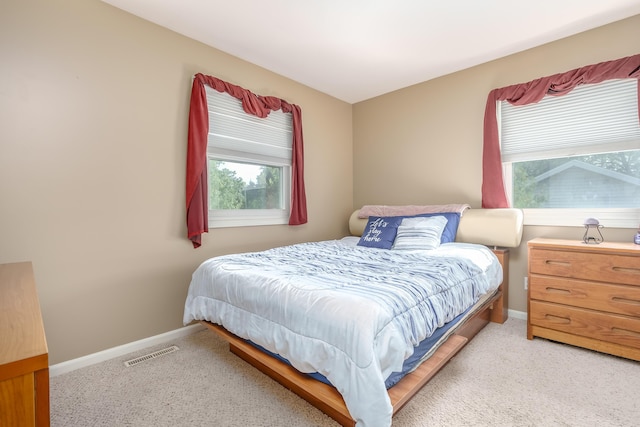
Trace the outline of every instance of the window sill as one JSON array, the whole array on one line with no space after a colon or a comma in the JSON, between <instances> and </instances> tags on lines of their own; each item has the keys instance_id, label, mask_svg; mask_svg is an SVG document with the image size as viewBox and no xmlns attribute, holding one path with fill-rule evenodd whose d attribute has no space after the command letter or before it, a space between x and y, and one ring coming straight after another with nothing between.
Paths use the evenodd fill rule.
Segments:
<instances>
[{"instance_id":1,"label":"window sill","mask_svg":"<svg viewBox=\"0 0 640 427\"><path fill-rule=\"evenodd\" d=\"M553 226L578 226L582 227L586 218L597 218L601 224L609 228L628 228L637 229L640 224L640 208L612 208L610 209L523 209L524 217L524 225Z\"/></svg>"},{"instance_id":2,"label":"window sill","mask_svg":"<svg viewBox=\"0 0 640 427\"><path fill-rule=\"evenodd\" d=\"M284 210L278 210L274 211L266 210L234 210L232 211L209 211L209 228L243 227L252 226L281 225L286 225L289 221L289 213Z\"/></svg>"}]
</instances>

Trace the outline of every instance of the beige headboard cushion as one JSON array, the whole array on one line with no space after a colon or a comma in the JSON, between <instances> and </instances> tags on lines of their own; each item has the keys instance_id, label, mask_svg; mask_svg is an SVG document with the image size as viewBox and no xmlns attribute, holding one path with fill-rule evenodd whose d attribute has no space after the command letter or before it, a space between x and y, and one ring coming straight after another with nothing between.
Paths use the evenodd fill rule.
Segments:
<instances>
[{"instance_id":1,"label":"beige headboard cushion","mask_svg":"<svg viewBox=\"0 0 640 427\"><path fill-rule=\"evenodd\" d=\"M456 242L476 243L489 246L506 247L515 247L519 246L521 241L523 228L523 214L520 209L510 208L500 208L498 209L466 209L461 218L456 237ZM351 235L361 236L367 223L367 218L358 218L358 209L351 214L349 221L349 227Z\"/></svg>"}]
</instances>

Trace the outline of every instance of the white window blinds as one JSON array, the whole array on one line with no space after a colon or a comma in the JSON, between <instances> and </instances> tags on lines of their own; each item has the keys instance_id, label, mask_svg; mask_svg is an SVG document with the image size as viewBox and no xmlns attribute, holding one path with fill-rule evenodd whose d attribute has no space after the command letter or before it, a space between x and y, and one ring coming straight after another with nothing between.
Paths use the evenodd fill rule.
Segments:
<instances>
[{"instance_id":1,"label":"white window blinds","mask_svg":"<svg viewBox=\"0 0 640 427\"><path fill-rule=\"evenodd\" d=\"M560 96L546 96L539 103L520 106L514 106L505 101L499 103L500 112L501 150L503 162L513 162L630 150L640 148L640 127L638 115L637 80L633 79L609 80L599 84L580 85L568 94Z\"/></svg>"},{"instance_id":2,"label":"white window blinds","mask_svg":"<svg viewBox=\"0 0 640 427\"><path fill-rule=\"evenodd\" d=\"M285 113L280 110L273 111L265 118L261 118L248 114L243 110L241 101L230 95L205 86L207 97L209 120L208 148L216 153L236 157L246 158L249 153L253 159L265 162L273 162L290 164L292 156L292 118L290 113Z\"/></svg>"}]
</instances>

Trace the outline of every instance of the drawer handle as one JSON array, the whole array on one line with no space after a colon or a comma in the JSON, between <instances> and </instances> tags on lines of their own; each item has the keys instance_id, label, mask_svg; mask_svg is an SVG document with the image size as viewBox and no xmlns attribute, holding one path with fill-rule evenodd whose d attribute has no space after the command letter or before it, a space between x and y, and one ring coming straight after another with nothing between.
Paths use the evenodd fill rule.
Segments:
<instances>
[{"instance_id":1,"label":"drawer handle","mask_svg":"<svg viewBox=\"0 0 640 427\"><path fill-rule=\"evenodd\" d=\"M570 294L571 294L571 291L567 289L556 288L552 287L546 287L546 291L551 293Z\"/></svg>"},{"instance_id":2,"label":"drawer handle","mask_svg":"<svg viewBox=\"0 0 640 427\"><path fill-rule=\"evenodd\" d=\"M640 338L640 332L630 330L614 327L611 329L613 333L614 332L621 334L629 335L635 337Z\"/></svg>"},{"instance_id":3,"label":"drawer handle","mask_svg":"<svg viewBox=\"0 0 640 427\"><path fill-rule=\"evenodd\" d=\"M612 267L612 269L613 271L618 272L632 274L640 274L640 269L623 267L615 267L616 266Z\"/></svg>"},{"instance_id":4,"label":"drawer handle","mask_svg":"<svg viewBox=\"0 0 640 427\"><path fill-rule=\"evenodd\" d=\"M636 305L640 305L640 301L636 300L619 297L614 297L616 296L612 297L612 301L625 304Z\"/></svg>"},{"instance_id":5,"label":"drawer handle","mask_svg":"<svg viewBox=\"0 0 640 427\"><path fill-rule=\"evenodd\" d=\"M554 315L549 314L545 314L545 318L556 323L566 324L570 324L571 323L571 319L567 317L556 316Z\"/></svg>"},{"instance_id":6,"label":"drawer handle","mask_svg":"<svg viewBox=\"0 0 640 427\"><path fill-rule=\"evenodd\" d=\"M545 260L545 264L550 265L558 265L567 267L571 265L571 263L567 261L548 260Z\"/></svg>"}]
</instances>

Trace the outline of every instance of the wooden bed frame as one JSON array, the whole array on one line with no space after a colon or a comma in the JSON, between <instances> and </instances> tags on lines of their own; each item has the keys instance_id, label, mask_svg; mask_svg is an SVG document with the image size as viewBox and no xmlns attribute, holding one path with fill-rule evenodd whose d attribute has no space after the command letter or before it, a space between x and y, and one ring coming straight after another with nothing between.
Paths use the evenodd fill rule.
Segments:
<instances>
[{"instance_id":1,"label":"wooden bed frame","mask_svg":"<svg viewBox=\"0 0 640 427\"><path fill-rule=\"evenodd\" d=\"M508 316L508 301L509 249L493 249L503 269L503 281L495 295L483 304L481 309L459 326L454 334L447 339L430 358L425 361L415 370L404 377L394 386L388 390L394 415L470 340L485 326L490 322L504 323ZM300 396L338 422L342 426L355 427L355 422L351 417L342 397L335 388L301 373L289 365L257 349L253 346L220 326L206 321L200 322L229 342L230 351Z\"/></svg>"}]
</instances>

